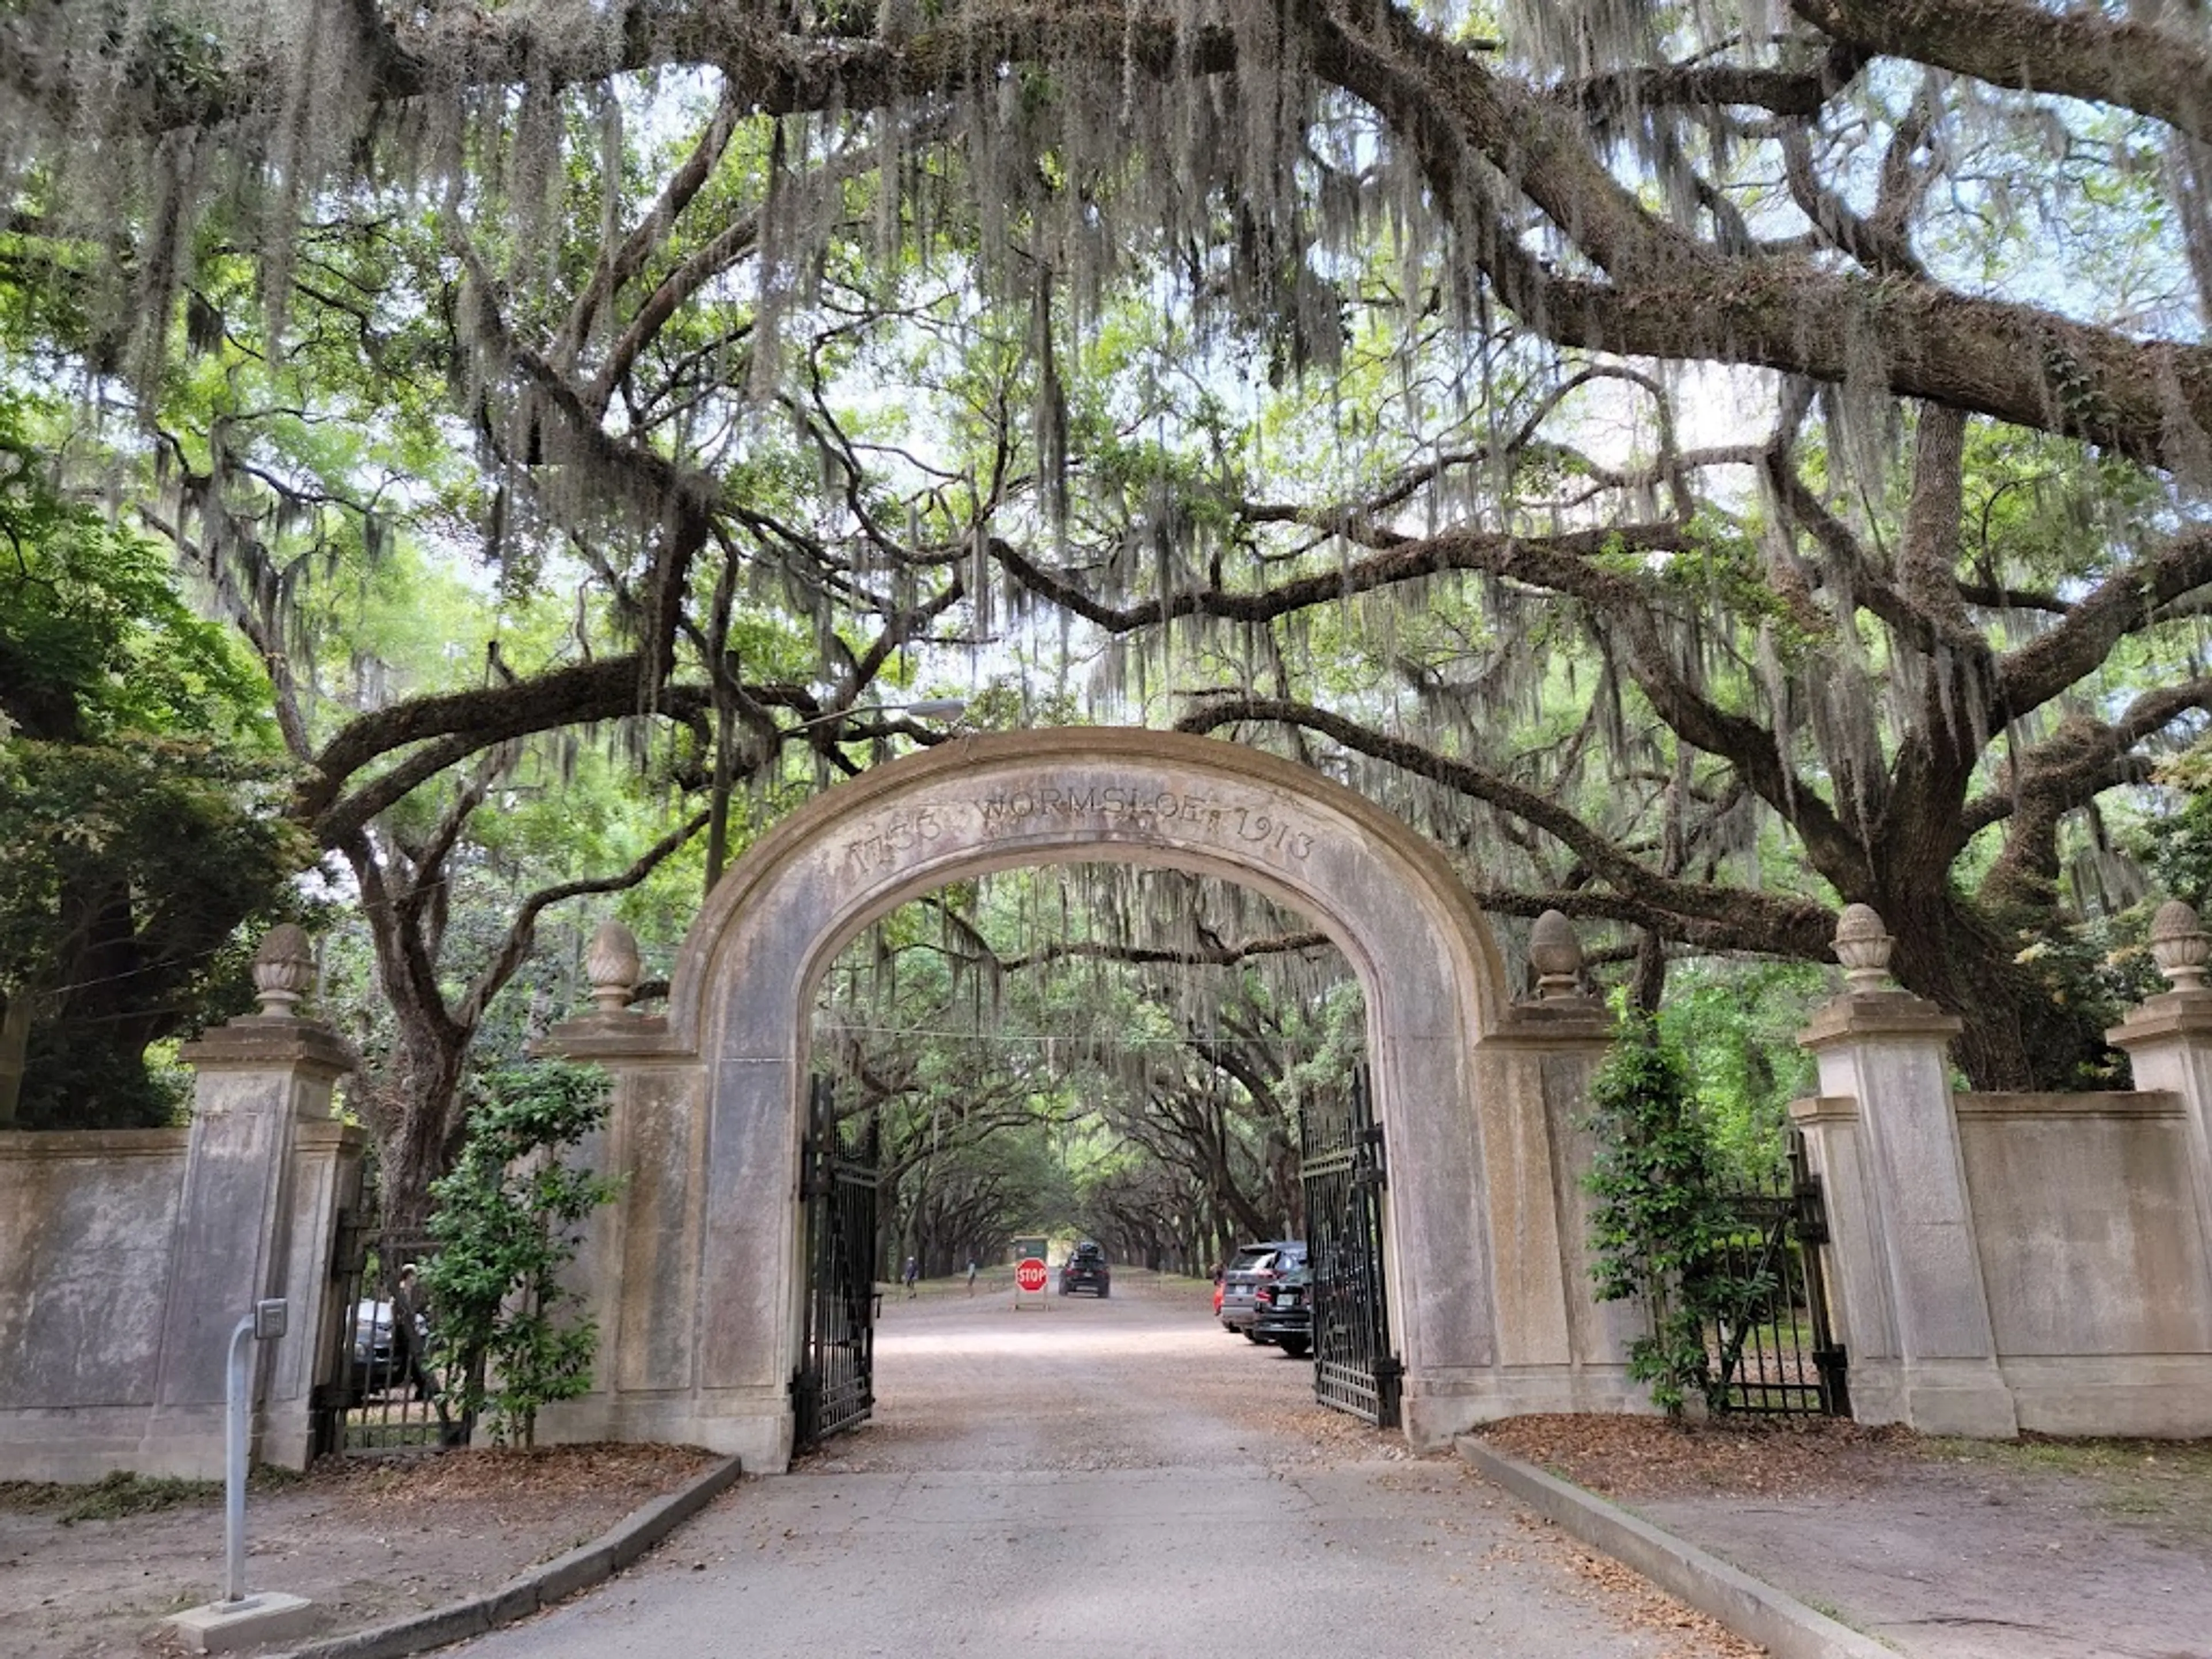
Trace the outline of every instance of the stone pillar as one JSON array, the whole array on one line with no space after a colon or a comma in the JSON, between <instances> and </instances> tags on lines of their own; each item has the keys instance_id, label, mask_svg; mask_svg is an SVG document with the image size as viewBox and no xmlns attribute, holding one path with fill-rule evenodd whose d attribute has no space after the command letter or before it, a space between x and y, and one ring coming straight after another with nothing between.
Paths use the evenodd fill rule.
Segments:
<instances>
[{"instance_id":1,"label":"stone pillar","mask_svg":"<svg viewBox=\"0 0 2212 1659\"><path fill-rule=\"evenodd\" d=\"M1803 1112L1826 1189L1855 1413L1864 1422L1901 1421L1923 1432L2008 1439L2019 1431L2014 1401L1999 1370L1948 1079L1948 1044L1963 1025L1929 1002L1888 985L1886 970L1892 942L1872 908L1852 904L1841 919L1835 947L1848 979L1845 993L1821 1008L1799 1041L1817 1056L1822 1099Z\"/></svg>"},{"instance_id":2,"label":"stone pillar","mask_svg":"<svg viewBox=\"0 0 2212 1659\"><path fill-rule=\"evenodd\" d=\"M590 1395L542 1410L537 1432L544 1442L649 1438L665 1431L635 1419L690 1390L696 1383L696 1292L707 1115L703 1072L695 1058L670 1052L666 1020L630 1006L642 969L630 931L611 920L596 930L586 955L592 1011L551 1029L536 1052L603 1066L611 1083L607 1127L575 1154L575 1162L621 1180L616 1198L589 1217L567 1276L599 1329Z\"/></svg>"},{"instance_id":3,"label":"stone pillar","mask_svg":"<svg viewBox=\"0 0 2212 1659\"><path fill-rule=\"evenodd\" d=\"M1615 1039L1615 1022L1603 1001L1583 992L1583 955L1568 917L1548 910L1531 928L1528 956L1538 977L1535 996L1514 1002L1477 1051L1486 1065L1479 1097L1486 1195L1495 1246L1496 1377L1485 1414L1648 1410L1647 1392L1626 1375L1627 1346L1644 1328L1644 1310L1632 1303L1601 1304L1595 1300L1589 1242L1589 1198L1583 1185L1594 1152L1588 1125L1590 1081ZM1423 1401L1416 1390L1407 1397L1407 1431L1413 1435Z\"/></svg>"},{"instance_id":4,"label":"stone pillar","mask_svg":"<svg viewBox=\"0 0 2212 1659\"><path fill-rule=\"evenodd\" d=\"M330 1029L295 1012L314 965L305 933L289 923L274 929L255 957L254 974L263 1010L212 1030L182 1051L196 1073L194 1104L143 1470L210 1479L222 1476L227 1352L232 1330L258 1299L283 1296L291 1303L289 1334L277 1343L256 1345L257 1443L270 1438L289 1462L304 1459L307 1386L311 1385L323 1285L289 1283L295 1254L321 1260L328 1246L295 1252L295 1148L301 1124L330 1122L334 1082L358 1063L351 1048ZM276 1375L290 1379L282 1401L271 1398L267 1383ZM271 1437L275 1417L286 1419Z\"/></svg>"},{"instance_id":5,"label":"stone pillar","mask_svg":"<svg viewBox=\"0 0 2212 1659\"><path fill-rule=\"evenodd\" d=\"M2154 957L2172 988L2147 1000L2107 1036L2115 1045L2130 1053L2136 1090L2169 1091L2179 1099L2184 1111L2191 1185L2203 1238L2212 1246L2212 990L2205 985L2207 959L2212 957L2212 944L2190 905L2173 900L2160 907L2154 917L2150 941Z\"/></svg>"}]
</instances>

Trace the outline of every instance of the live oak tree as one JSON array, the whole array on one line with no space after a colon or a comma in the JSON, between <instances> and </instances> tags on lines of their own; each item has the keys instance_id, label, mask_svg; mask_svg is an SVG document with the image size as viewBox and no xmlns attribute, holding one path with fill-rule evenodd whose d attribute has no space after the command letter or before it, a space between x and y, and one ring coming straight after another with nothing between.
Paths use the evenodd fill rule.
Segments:
<instances>
[{"instance_id":1,"label":"live oak tree","mask_svg":"<svg viewBox=\"0 0 2212 1659\"><path fill-rule=\"evenodd\" d=\"M281 795L281 773L252 665L232 641L186 605L162 549L56 489L43 462L55 412L0 390L0 1127L140 1127L168 1121L181 1108L180 1091L147 1065L149 1046L249 1006L241 924L267 925L299 911L287 882L302 856L301 839L270 810Z\"/></svg>"},{"instance_id":2,"label":"live oak tree","mask_svg":"<svg viewBox=\"0 0 2212 1659\"><path fill-rule=\"evenodd\" d=\"M830 768L865 763L839 725L794 736L778 712L843 707L928 647L1090 653L1101 711L1273 742L1353 781L1441 840L1493 911L1560 908L1640 936L1639 994L1650 1000L1666 947L1820 959L1839 903L1871 902L1899 935L1899 976L1967 1020L1960 1061L1986 1087L2061 1082L2098 1061L2094 1000L2051 941L2087 900L2075 854L2108 872L2103 805L2200 728L2209 692L2196 630L2212 562L2203 510L2212 361L2199 337L2212 249L2203 198L2211 43L2194 7L2051 9L2030 0L1455 5L1325 0L822 6L741 1L118 7L28 0L0 14L7 259L66 297L89 371L155 404L176 352L246 326L271 358L295 337L357 347L363 386L426 360L465 434L478 534L518 571L550 547L589 569L622 644L473 690L395 703L323 743L295 811L330 846L428 780L531 732L639 714L702 731L716 799L798 744ZM729 650L728 622L750 598L812 625L811 671L762 678ZM251 569L200 514L257 483L222 453L173 522L220 569ZM212 306L194 280L216 259L250 264L254 292Z\"/></svg>"}]
</instances>

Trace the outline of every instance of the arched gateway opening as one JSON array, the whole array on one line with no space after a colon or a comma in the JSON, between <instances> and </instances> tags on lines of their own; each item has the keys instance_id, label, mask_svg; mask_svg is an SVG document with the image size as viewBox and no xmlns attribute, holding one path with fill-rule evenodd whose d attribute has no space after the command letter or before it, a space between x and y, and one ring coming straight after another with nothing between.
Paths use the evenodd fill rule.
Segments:
<instances>
[{"instance_id":1,"label":"arched gateway opening","mask_svg":"<svg viewBox=\"0 0 2212 1659\"><path fill-rule=\"evenodd\" d=\"M1402 1421L1410 1441L1425 1448L1494 1416L1534 1410L1634 1409L1621 1311L1590 1301L1579 1181L1583 1088L1608 1030L1601 1009L1579 996L1515 1004L1482 915L1439 852L1365 799L1288 761L1219 740L1136 730L1079 729L976 737L884 765L821 795L754 847L716 888L679 951L665 1016L606 1013L558 1028L549 1047L608 1066L617 1094L600 1158L625 1184L588 1239L578 1267L602 1334L594 1392L540 1420L554 1437L672 1441L738 1453L756 1469L782 1468L793 1449L793 1378L805 1318L799 1176L807 1107L808 1017L819 976L855 933L908 899L955 880L1008 867L1115 860L1233 879L1311 915L1350 962L1365 992L1373 1114L1389 1147L1383 1224L1392 1343L1403 1364Z\"/></svg>"}]
</instances>

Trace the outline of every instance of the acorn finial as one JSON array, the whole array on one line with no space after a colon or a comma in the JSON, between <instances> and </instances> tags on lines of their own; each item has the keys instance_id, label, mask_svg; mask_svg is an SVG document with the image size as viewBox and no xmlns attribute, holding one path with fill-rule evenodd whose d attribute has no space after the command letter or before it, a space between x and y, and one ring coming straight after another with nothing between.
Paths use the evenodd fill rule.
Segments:
<instances>
[{"instance_id":1,"label":"acorn finial","mask_svg":"<svg viewBox=\"0 0 2212 1659\"><path fill-rule=\"evenodd\" d=\"M1849 994L1863 994L1881 990L1887 981L1889 960L1895 943L1879 915L1871 906L1855 902L1846 907L1840 916L1833 944L1834 953L1844 968Z\"/></svg>"},{"instance_id":2,"label":"acorn finial","mask_svg":"<svg viewBox=\"0 0 2212 1659\"><path fill-rule=\"evenodd\" d=\"M2169 900L2154 912L2148 940L2154 961L2176 992L2205 989L2206 963L2212 956L2212 938L2207 935L2194 908L2183 901Z\"/></svg>"},{"instance_id":3,"label":"acorn finial","mask_svg":"<svg viewBox=\"0 0 2212 1659\"><path fill-rule=\"evenodd\" d=\"M1584 959L1571 921L1563 912L1553 908L1543 912L1534 923L1529 938L1529 959L1538 975L1537 994L1540 1000L1552 1000L1575 995L1578 993Z\"/></svg>"},{"instance_id":4,"label":"acorn finial","mask_svg":"<svg viewBox=\"0 0 2212 1659\"><path fill-rule=\"evenodd\" d=\"M292 1018L314 976L314 957L311 942L304 930L296 924L283 923L272 928L255 952L251 969L264 1018Z\"/></svg>"},{"instance_id":5,"label":"acorn finial","mask_svg":"<svg viewBox=\"0 0 2212 1659\"><path fill-rule=\"evenodd\" d=\"M641 960L635 936L627 927L610 918L596 929L588 945L586 963L591 1000L597 1012L605 1015L620 1012L629 1006L641 975Z\"/></svg>"}]
</instances>

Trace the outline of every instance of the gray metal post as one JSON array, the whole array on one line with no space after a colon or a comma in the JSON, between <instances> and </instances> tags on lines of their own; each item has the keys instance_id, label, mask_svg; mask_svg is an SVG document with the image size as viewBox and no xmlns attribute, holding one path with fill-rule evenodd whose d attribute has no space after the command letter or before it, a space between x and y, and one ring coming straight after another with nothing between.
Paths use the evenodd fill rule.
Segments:
<instances>
[{"instance_id":1,"label":"gray metal post","mask_svg":"<svg viewBox=\"0 0 2212 1659\"><path fill-rule=\"evenodd\" d=\"M249 1386L246 1356L256 1323L255 1316L249 1313L234 1328L229 1346L227 1395L225 1531L226 1548L225 1602L234 1603L244 1600L244 1510L247 1465Z\"/></svg>"},{"instance_id":2,"label":"gray metal post","mask_svg":"<svg viewBox=\"0 0 2212 1659\"><path fill-rule=\"evenodd\" d=\"M244 1545L245 1499L248 1459L251 1382L246 1357L249 1340L274 1340L285 1334L288 1305L283 1299L262 1300L234 1329L229 1346L227 1388L225 1523L226 1540L226 1571L223 1604L235 1604L245 1601Z\"/></svg>"}]
</instances>

